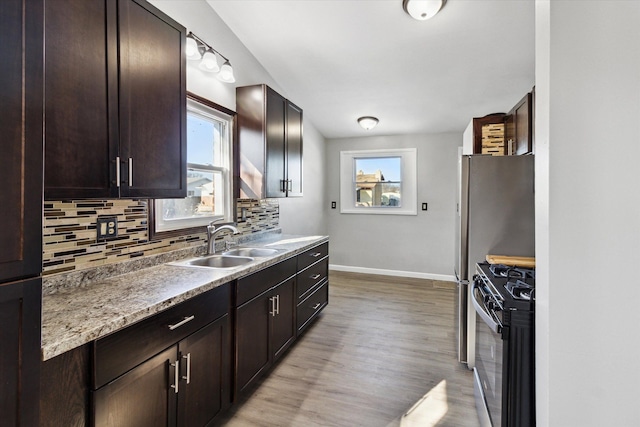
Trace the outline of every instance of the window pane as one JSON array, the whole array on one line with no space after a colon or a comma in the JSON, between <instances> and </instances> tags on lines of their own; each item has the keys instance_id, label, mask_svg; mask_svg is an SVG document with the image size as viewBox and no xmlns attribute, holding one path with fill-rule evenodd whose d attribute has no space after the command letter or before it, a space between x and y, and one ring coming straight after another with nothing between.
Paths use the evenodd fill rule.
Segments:
<instances>
[{"instance_id":1,"label":"window pane","mask_svg":"<svg viewBox=\"0 0 640 427\"><path fill-rule=\"evenodd\" d=\"M162 206L162 218L166 221L205 217L224 215L224 190L222 173L217 172L189 171L187 180L188 184L188 196L184 199L168 199L163 201Z\"/></svg>"},{"instance_id":2,"label":"window pane","mask_svg":"<svg viewBox=\"0 0 640 427\"><path fill-rule=\"evenodd\" d=\"M187 115L187 162L204 165L221 165L222 158L221 153L221 135L223 135L223 125L220 121L191 112Z\"/></svg>"},{"instance_id":3,"label":"window pane","mask_svg":"<svg viewBox=\"0 0 640 427\"><path fill-rule=\"evenodd\" d=\"M356 194L355 201L355 207L401 207L401 157L367 157L365 158L354 158L354 186Z\"/></svg>"}]
</instances>

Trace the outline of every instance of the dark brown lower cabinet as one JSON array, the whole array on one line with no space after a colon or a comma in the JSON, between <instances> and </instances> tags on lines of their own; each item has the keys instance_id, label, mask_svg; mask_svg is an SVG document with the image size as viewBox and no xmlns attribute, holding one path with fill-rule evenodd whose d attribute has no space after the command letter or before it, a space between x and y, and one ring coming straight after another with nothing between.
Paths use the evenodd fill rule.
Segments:
<instances>
[{"instance_id":1,"label":"dark brown lower cabinet","mask_svg":"<svg viewBox=\"0 0 640 427\"><path fill-rule=\"evenodd\" d=\"M150 359L119 378L101 388L94 393L94 420L96 426L107 426L118 427L131 426L144 427L167 426L175 425L177 399L168 379L176 377L175 365L171 366L178 358L177 347L173 347Z\"/></svg>"},{"instance_id":2,"label":"dark brown lower cabinet","mask_svg":"<svg viewBox=\"0 0 640 427\"><path fill-rule=\"evenodd\" d=\"M229 316L225 315L179 342L175 345L151 358L125 374L95 391L93 396L94 410L94 425L99 426L121 427L126 426L144 427L167 426L205 426L229 404L230 365L229 360Z\"/></svg>"},{"instance_id":3,"label":"dark brown lower cabinet","mask_svg":"<svg viewBox=\"0 0 640 427\"><path fill-rule=\"evenodd\" d=\"M8 283L0 285L0 423L4 426L32 426L38 424L38 407L40 352L41 287L41 278L32 279Z\"/></svg>"},{"instance_id":4,"label":"dark brown lower cabinet","mask_svg":"<svg viewBox=\"0 0 640 427\"><path fill-rule=\"evenodd\" d=\"M296 335L295 312L295 277L294 275L236 308L235 314L236 322L236 362L235 393L236 397L241 393L266 371L284 352L293 342ZM264 280L269 281L269 275L260 271L257 275L265 275ZM237 284L242 287L242 280Z\"/></svg>"},{"instance_id":5,"label":"dark brown lower cabinet","mask_svg":"<svg viewBox=\"0 0 640 427\"><path fill-rule=\"evenodd\" d=\"M40 392L40 427L83 427L89 425L90 419L90 344L86 344L41 363Z\"/></svg>"}]
</instances>

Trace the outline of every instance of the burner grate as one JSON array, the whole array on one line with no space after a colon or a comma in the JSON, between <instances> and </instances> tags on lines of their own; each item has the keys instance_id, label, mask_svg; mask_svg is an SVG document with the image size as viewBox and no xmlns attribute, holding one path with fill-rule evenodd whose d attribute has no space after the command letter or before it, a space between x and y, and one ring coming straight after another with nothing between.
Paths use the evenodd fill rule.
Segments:
<instances>
[{"instance_id":1,"label":"burner grate","mask_svg":"<svg viewBox=\"0 0 640 427\"><path fill-rule=\"evenodd\" d=\"M530 301L535 298L534 295L535 287L527 283L520 280L517 280L514 282L509 281L504 285L507 290L515 300L523 300Z\"/></svg>"},{"instance_id":2,"label":"burner grate","mask_svg":"<svg viewBox=\"0 0 640 427\"><path fill-rule=\"evenodd\" d=\"M531 269L504 265L500 264L493 264L488 267L494 277L502 277L510 279L535 279L535 270Z\"/></svg>"}]
</instances>

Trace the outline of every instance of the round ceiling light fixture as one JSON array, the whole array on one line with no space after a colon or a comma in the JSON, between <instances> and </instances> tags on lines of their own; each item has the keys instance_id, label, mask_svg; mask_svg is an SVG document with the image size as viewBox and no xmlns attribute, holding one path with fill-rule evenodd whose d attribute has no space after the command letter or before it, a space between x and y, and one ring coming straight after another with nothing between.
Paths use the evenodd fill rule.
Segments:
<instances>
[{"instance_id":1,"label":"round ceiling light fixture","mask_svg":"<svg viewBox=\"0 0 640 427\"><path fill-rule=\"evenodd\" d=\"M431 18L439 12L446 2L446 0L403 0L403 8L407 14L417 20L426 20Z\"/></svg>"},{"instance_id":2,"label":"round ceiling light fixture","mask_svg":"<svg viewBox=\"0 0 640 427\"><path fill-rule=\"evenodd\" d=\"M359 118L358 117L357 121L363 129L368 130L372 129L373 128L377 125L379 121L376 117L368 116L364 116Z\"/></svg>"}]
</instances>

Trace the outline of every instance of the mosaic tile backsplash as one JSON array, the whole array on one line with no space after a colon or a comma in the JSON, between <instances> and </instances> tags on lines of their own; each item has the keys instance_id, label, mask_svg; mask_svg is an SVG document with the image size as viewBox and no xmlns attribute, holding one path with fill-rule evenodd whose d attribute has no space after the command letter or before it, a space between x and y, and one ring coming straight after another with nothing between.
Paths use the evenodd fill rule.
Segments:
<instances>
[{"instance_id":1,"label":"mosaic tile backsplash","mask_svg":"<svg viewBox=\"0 0 640 427\"><path fill-rule=\"evenodd\" d=\"M148 225L148 200L137 200L119 199L113 200L58 201L45 201L44 206L43 231L43 275L49 275L111 264L139 257L153 255L179 249L204 245L207 236L205 232L184 236L149 240ZM237 227L242 235L277 229L279 225L279 207L277 199L259 200L237 199ZM118 221L118 236L112 240L97 242L96 218L106 216L116 216Z\"/></svg>"}]
</instances>

